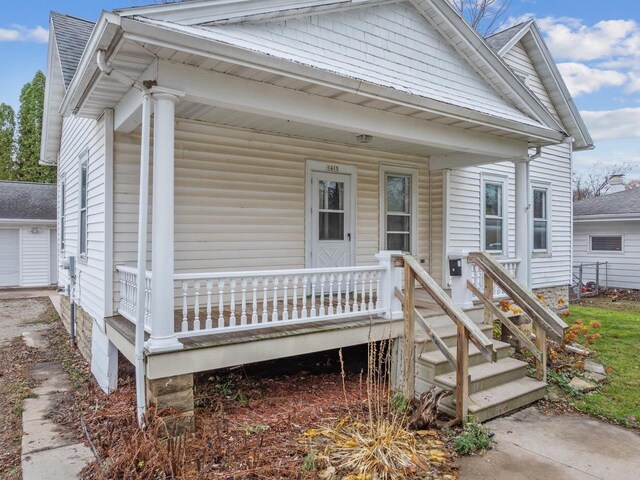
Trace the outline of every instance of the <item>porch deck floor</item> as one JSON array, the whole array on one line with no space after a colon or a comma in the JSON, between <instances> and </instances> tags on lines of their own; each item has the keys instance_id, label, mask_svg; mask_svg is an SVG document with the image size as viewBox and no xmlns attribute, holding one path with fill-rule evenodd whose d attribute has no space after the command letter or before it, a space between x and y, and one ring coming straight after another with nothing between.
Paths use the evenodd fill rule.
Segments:
<instances>
[{"instance_id":1,"label":"porch deck floor","mask_svg":"<svg viewBox=\"0 0 640 480\"><path fill-rule=\"evenodd\" d=\"M369 325L378 325L391 322L390 320L381 318L372 318L368 314L351 319L344 319L309 321L300 324L272 325L230 332L203 334L179 338L185 349L207 348L226 345L264 340L286 336L302 335L317 332L365 327ZM135 331L133 323L120 315L117 315L106 319L107 324L121 335L131 344L135 344ZM180 327L181 317L178 312L176 316L176 328ZM149 334L145 332L145 340L149 339Z\"/></svg>"}]
</instances>

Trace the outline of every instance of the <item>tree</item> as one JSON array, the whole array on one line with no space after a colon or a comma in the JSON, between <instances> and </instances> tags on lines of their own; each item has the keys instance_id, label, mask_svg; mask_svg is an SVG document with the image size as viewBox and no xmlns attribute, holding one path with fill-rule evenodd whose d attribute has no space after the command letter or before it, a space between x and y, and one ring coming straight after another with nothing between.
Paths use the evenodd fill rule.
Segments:
<instances>
[{"instance_id":1,"label":"tree","mask_svg":"<svg viewBox=\"0 0 640 480\"><path fill-rule=\"evenodd\" d=\"M16 163L17 165L16 178L21 181L52 183L56 181L56 172L55 167L39 165L45 87L45 75L39 70L31 81L23 86L20 97L20 107L18 115L18 133Z\"/></svg>"},{"instance_id":2,"label":"tree","mask_svg":"<svg viewBox=\"0 0 640 480\"><path fill-rule=\"evenodd\" d=\"M512 0L451 0L452 4L474 29L484 36L494 33L501 24L501 21L511 6Z\"/></svg>"},{"instance_id":3,"label":"tree","mask_svg":"<svg viewBox=\"0 0 640 480\"><path fill-rule=\"evenodd\" d=\"M609 181L612 175L625 175L632 171L637 165L630 163L617 163L609 165L599 162L594 164L590 170L581 173L574 172L573 179L573 197L574 201L601 196L606 194L610 187ZM633 185L638 185L638 180L633 180L628 184Z\"/></svg>"},{"instance_id":4,"label":"tree","mask_svg":"<svg viewBox=\"0 0 640 480\"><path fill-rule=\"evenodd\" d=\"M15 130L15 114L13 108L5 103L0 103L0 180L13 180L15 173L14 152L15 148L14 144Z\"/></svg>"}]
</instances>

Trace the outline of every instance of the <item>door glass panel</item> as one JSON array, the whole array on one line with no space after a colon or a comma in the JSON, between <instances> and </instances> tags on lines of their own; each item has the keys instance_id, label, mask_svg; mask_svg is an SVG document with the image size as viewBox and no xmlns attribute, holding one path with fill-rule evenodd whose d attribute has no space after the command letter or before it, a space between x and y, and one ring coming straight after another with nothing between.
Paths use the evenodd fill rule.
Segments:
<instances>
[{"instance_id":1,"label":"door glass panel","mask_svg":"<svg viewBox=\"0 0 640 480\"><path fill-rule=\"evenodd\" d=\"M320 210L343 210L344 184L343 182L329 181L321 180L319 183L319 191L320 197L319 206Z\"/></svg>"},{"instance_id":2,"label":"door glass panel","mask_svg":"<svg viewBox=\"0 0 640 480\"><path fill-rule=\"evenodd\" d=\"M409 197L409 184L410 178L403 176L395 176L389 175L387 178L387 211L389 212L410 213L409 206L410 206Z\"/></svg>"},{"instance_id":3,"label":"door glass panel","mask_svg":"<svg viewBox=\"0 0 640 480\"><path fill-rule=\"evenodd\" d=\"M330 212L319 212L319 240L344 240L344 213Z\"/></svg>"},{"instance_id":4,"label":"door glass panel","mask_svg":"<svg viewBox=\"0 0 640 480\"><path fill-rule=\"evenodd\" d=\"M410 235L408 234L389 233L387 236L387 248L390 250L397 250L405 252L410 252Z\"/></svg>"}]
</instances>

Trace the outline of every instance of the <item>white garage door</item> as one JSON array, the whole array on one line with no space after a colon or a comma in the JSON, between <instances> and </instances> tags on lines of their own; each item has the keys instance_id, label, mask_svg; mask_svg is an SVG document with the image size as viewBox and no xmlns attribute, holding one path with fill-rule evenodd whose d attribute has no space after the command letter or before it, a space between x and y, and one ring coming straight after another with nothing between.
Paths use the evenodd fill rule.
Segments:
<instances>
[{"instance_id":1,"label":"white garage door","mask_svg":"<svg viewBox=\"0 0 640 480\"><path fill-rule=\"evenodd\" d=\"M18 286L20 282L19 240L19 229L0 229L0 287L11 286Z\"/></svg>"}]
</instances>

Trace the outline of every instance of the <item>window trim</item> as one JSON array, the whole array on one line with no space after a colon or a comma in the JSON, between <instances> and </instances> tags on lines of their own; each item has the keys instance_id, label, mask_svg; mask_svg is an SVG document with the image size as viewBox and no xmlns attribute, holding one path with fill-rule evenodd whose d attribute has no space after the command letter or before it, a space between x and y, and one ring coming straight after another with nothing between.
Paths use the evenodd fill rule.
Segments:
<instances>
[{"instance_id":1,"label":"window trim","mask_svg":"<svg viewBox=\"0 0 640 480\"><path fill-rule=\"evenodd\" d=\"M550 183L536 182L532 182L530 194L531 216L530 215L531 221L530 225L531 233L530 237L532 253L536 255L541 254L551 254L552 250L552 230L553 226L552 209L552 199L553 195L551 185ZM535 190L541 190L545 191L546 199L545 212L547 225L546 238L546 249L535 249L535 223L536 221L534 208L533 204L534 200L534 194Z\"/></svg>"},{"instance_id":2,"label":"window trim","mask_svg":"<svg viewBox=\"0 0 640 480\"><path fill-rule=\"evenodd\" d=\"M89 174L89 151L86 150L79 155L79 169L78 186L79 190L78 201L78 257L81 259L88 259L88 208ZM85 203L84 207L82 206L83 194L83 169L85 176L84 194ZM83 236L83 224L82 217L83 211L85 215L84 232L84 239Z\"/></svg>"},{"instance_id":3,"label":"window trim","mask_svg":"<svg viewBox=\"0 0 640 480\"><path fill-rule=\"evenodd\" d=\"M59 191L60 199L60 224L59 231L58 248L61 253L64 253L65 249L65 229L66 207L66 175L62 174L60 181L60 193Z\"/></svg>"},{"instance_id":4,"label":"window trim","mask_svg":"<svg viewBox=\"0 0 640 480\"><path fill-rule=\"evenodd\" d=\"M599 255L621 255L625 253L625 234L589 234L588 252ZM621 250L592 250L592 237L619 237L621 240Z\"/></svg>"},{"instance_id":5,"label":"window trim","mask_svg":"<svg viewBox=\"0 0 640 480\"><path fill-rule=\"evenodd\" d=\"M394 176L404 176L410 178L410 210L409 214L410 220L410 230L409 234L410 242L410 253L415 256L418 251L418 234L417 236L418 222L417 196L418 190L418 172L416 168L407 167L388 164L380 164L379 185L379 247L381 251L387 250L387 197L386 180L389 175Z\"/></svg>"},{"instance_id":6,"label":"window trim","mask_svg":"<svg viewBox=\"0 0 640 480\"><path fill-rule=\"evenodd\" d=\"M508 189L509 183L507 177L495 176L483 176L481 184L481 206L480 211L481 229L480 236L481 250L496 256L508 256L508 232L509 228L508 217ZM500 250L488 250L486 247L486 184L500 185L502 189L502 242L503 248Z\"/></svg>"}]
</instances>

